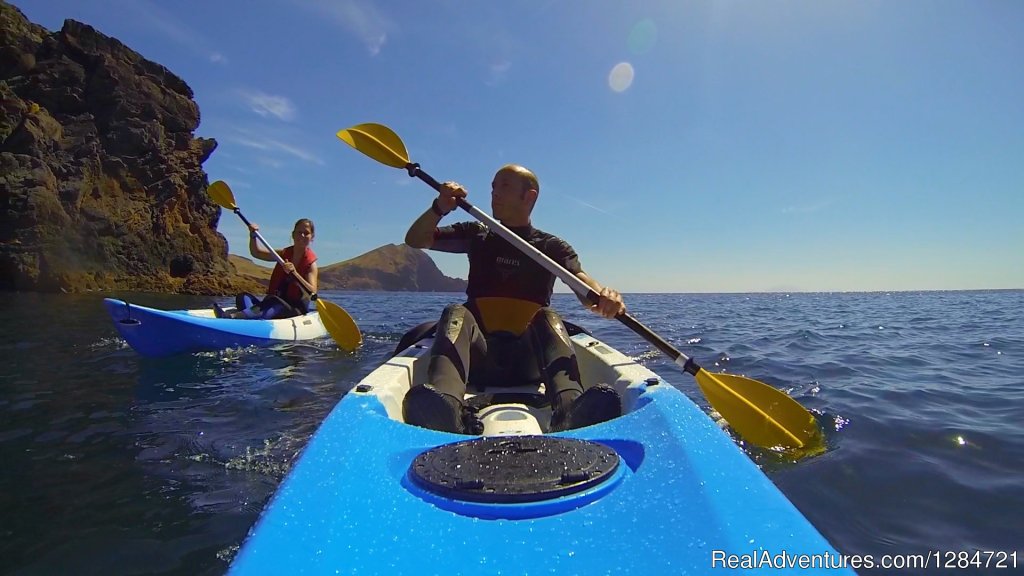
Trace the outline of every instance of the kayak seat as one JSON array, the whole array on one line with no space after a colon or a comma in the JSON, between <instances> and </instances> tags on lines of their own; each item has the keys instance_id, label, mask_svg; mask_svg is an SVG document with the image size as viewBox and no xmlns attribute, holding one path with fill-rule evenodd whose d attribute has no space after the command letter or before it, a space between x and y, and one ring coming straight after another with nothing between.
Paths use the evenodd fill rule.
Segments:
<instances>
[{"instance_id":1,"label":"kayak seat","mask_svg":"<svg viewBox=\"0 0 1024 576\"><path fill-rule=\"evenodd\" d=\"M530 370L521 370L520 359L533 357L533 350L523 349L522 340L510 331L489 334L489 350L495 354L486 361L476 363L471 367L464 399L465 412L460 424L446 423L445 429L456 428L459 433L473 433L475 426L465 426L466 417L482 424L484 436L538 434L547 433L552 411L545 393L546 388L539 364L529 366ZM423 358L420 369L425 368L431 340L436 331L436 322L432 321L415 326L403 335L391 357ZM570 336L589 332L579 326L563 321ZM393 412L400 412L401 398Z\"/></svg>"},{"instance_id":2,"label":"kayak seat","mask_svg":"<svg viewBox=\"0 0 1024 576\"><path fill-rule=\"evenodd\" d=\"M549 420L548 412L519 403L496 403L481 408L474 414L482 429L480 434L484 436L503 436L536 435L543 434L545 430L541 423Z\"/></svg>"},{"instance_id":3,"label":"kayak seat","mask_svg":"<svg viewBox=\"0 0 1024 576\"><path fill-rule=\"evenodd\" d=\"M497 392L493 391L479 394L467 394L465 401L466 405L476 410L495 404L522 404L529 407L539 409L550 408L546 397L543 392L543 384L541 387L532 391L522 391L512 388L507 388Z\"/></svg>"}]
</instances>

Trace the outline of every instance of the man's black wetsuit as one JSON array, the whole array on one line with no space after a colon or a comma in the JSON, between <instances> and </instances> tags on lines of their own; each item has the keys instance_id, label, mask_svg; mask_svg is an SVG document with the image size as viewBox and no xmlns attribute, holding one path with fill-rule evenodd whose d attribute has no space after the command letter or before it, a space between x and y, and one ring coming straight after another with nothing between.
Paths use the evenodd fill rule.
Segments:
<instances>
[{"instance_id":1,"label":"man's black wetsuit","mask_svg":"<svg viewBox=\"0 0 1024 576\"><path fill-rule=\"evenodd\" d=\"M470 300L481 297L508 297L535 302L544 307L549 306L555 279L553 275L498 235L491 232L482 224L475 222L463 222L437 229L431 249L444 252L468 254L470 264L467 295ZM513 232L574 275L582 270L576 254L572 247L562 239L529 226L508 228Z\"/></svg>"},{"instance_id":2,"label":"man's black wetsuit","mask_svg":"<svg viewBox=\"0 0 1024 576\"><path fill-rule=\"evenodd\" d=\"M476 386L512 386L544 381L548 399L556 409L579 395L582 390L575 355L560 317L549 308L555 277L501 237L477 222L463 222L437 229L431 249L453 253L467 253L470 263L466 305L454 304L446 307L440 319L431 353L428 381L436 390L461 402L469 380ZM486 330L487 318L481 318L475 299L488 297L514 298L536 303L540 308L521 335ZM582 270L575 251L564 240L529 226L509 228L515 233L574 275ZM567 391L577 392L560 398Z\"/></svg>"}]
</instances>

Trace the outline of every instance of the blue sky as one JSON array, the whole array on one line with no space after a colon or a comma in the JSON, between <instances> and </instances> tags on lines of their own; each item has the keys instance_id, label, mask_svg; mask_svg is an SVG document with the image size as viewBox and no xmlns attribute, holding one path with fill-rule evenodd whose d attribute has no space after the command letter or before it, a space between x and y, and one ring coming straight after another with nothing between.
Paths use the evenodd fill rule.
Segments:
<instances>
[{"instance_id":1,"label":"blue sky","mask_svg":"<svg viewBox=\"0 0 1024 576\"><path fill-rule=\"evenodd\" d=\"M14 1L31 20L55 31L66 17L86 22L172 70L193 88L203 119L197 135L218 139L218 148L204 166L211 179L231 183L241 210L280 248L287 244L292 223L301 216L314 218L321 266L350 258L384 244L401 242L409 225L430 203L434 191L402 172L379 164L343 145L335 131L366 121L387 124L402 137L413 160L439 180L458 180L470 190L470 201L489 211L489 184L495 169L511 161L534 169L542 184L533 224L573 243L587 272L623 292L811 291L1024 288L1024 3L1012 0L934 1L524 1L520 2L312 0L198 1L108 0ZM233 214L224 213L219 226L235 253L246 253L245 228ZM431 253L445 273L466 277L464 257Z\"/></svg>"}]
</instances>

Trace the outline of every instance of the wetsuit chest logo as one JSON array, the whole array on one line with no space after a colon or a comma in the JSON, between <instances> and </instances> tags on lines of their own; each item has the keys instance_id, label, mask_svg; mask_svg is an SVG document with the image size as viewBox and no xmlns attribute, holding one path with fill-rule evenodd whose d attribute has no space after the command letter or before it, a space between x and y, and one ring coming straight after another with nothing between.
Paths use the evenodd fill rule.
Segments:
<instances>
[{"instance_id":1,"label":"wetsuit chest logo","mask_svg":"<svg viewBox=\"0 0 1024 576\"><path fill-rule=\"evenodd\" d=\"M520 262L518 259L502 256L496 256L495 260L497 273L503 282L508 280L511 275L518 270L520 266Z\"/></svg>"}]
</instances>

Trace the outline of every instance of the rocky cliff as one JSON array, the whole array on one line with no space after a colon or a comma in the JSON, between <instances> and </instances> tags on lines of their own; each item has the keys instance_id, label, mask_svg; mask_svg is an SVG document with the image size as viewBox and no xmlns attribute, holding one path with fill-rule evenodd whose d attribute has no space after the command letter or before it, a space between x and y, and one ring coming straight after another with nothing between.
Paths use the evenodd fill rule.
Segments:
<instances>
[{"instance_id":1,"label":"rocky cliff","mask_svg":"<svg viewBox=\"0 0 1024 576\"><path fill-rule=\"evenodd\" d=\"M214 140L193 136L201 115L188 85L173 73L85 24L68 20L56 34L29 22L18 9L0 0L0 289L54 291L118 289L204 293L230 293L253 289L252 281L239 276L227 258L227 242L216 230L220 209L206 196L207 178L201 166L217 146Z\"/></svg>"}]
</instances>

